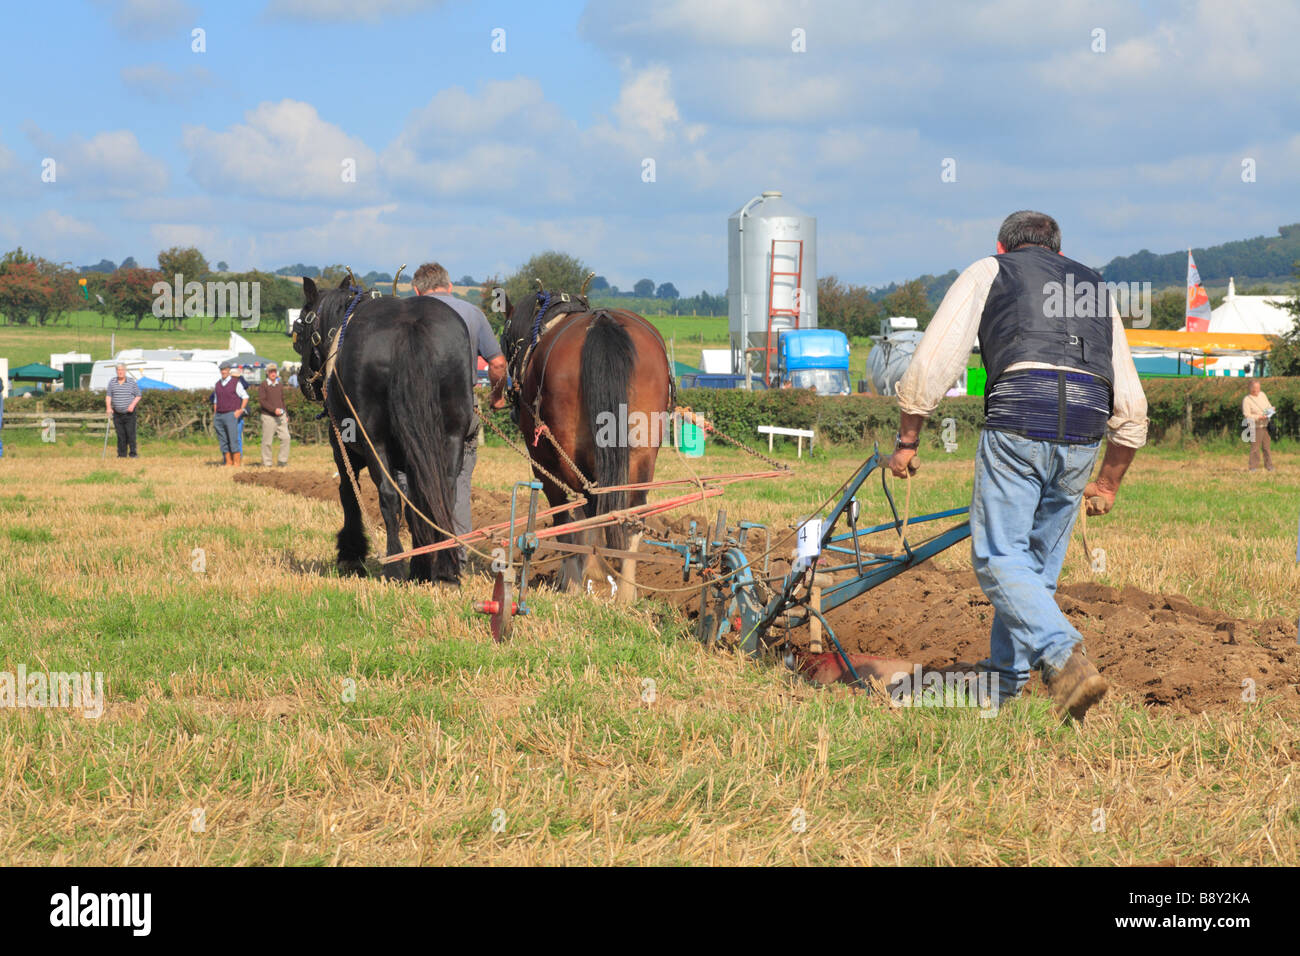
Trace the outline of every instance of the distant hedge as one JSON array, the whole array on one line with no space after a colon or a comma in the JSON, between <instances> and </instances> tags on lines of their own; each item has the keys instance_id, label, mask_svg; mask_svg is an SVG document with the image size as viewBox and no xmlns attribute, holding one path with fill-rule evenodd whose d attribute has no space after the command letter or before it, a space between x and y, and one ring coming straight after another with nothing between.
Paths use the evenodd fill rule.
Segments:
<instances>
[{"instance_id":1,"label":"distant hedge","mask_svg":"<svg viewBox=\"0 0 1300 956\"><path fill-rule=\"evenodd\" d=\"M1193 379L1153 379L1142 382L1148 403L1149 440L1162 441L1181 437L1218 438L1240 435L1243 428L1241 406L1248 387L1248 380L1241 378L1200 377ZM1300 377L1260 379L1262 388L1277 411L1272 430L1278 438L1300 438Z\"/></svg>"},{"instance_id":2,"label":"distant hedge","mask_svg":"<svg viewBox=\"0 0 1300 956\"><path fill-rule=\"evenodd\" d=\"M193 435L213 435L213 410L209 400L211 389L203 390L147 390L137 408L137 424L141 436L171 438ZM6 409L12 411L31 410L81 412L102 412L105 407L105 393L78 390L54 392L28 400L14 399L6 401ZM307 401L297 389L285 386L285 404L290 420L291 437L294 441L309 442L324 441L327 437L328 421L315 419L322 406ZM245 441L251 435L260 437L260 410L256 386L249 388L248 422L245 428Z\"/></svg>"},{"instance_id":3,"label":"distant hedge","mask_svg":"<svg viewBox=\"0 0 1300 956\"><path fill-rule=\"evenodd\" d=\"M760 440L755 428L762 423L817 430L818 438L836 444L868 445L874 440L884 446L891 443L898 426L897 400L873 396L819 397L810 392L785 390L748 393L740 390L689 389L679 392L679 403L704 414L724 433L756 443ZM1242 429L1241 403L1249 384L1244 378L1190 377L1182 379L1147 379L1142 382L1148 403L1149 441L1158 442L1186 438L1219 439L1239 434ZM1278 438L1300 438L1300 377L1261 379L1262 387L1277 411L1273 431ZM924 439L934 447L940 447L939 423L945 418L955 419L959 434L969 434L983 425L983 397L944 398L929 420Z\"/></svg>"},{"instance_id":4,"label":"distant hedge","mask_svg":"<svg viewBox=\"0 0 1300 956\"><path fill-rule=\"evenodd\" d=\"M756 431L757 425L770 424L817 430L818 440L840 445L890 444L898 426L897 400L872 396L820 397L808 390L778 390L747 393L740 390L689 389L678 392L678 404L704 414L720 431L758 447L764 443ZM1171 441L1186 438L1222 439L1241 432L1241 403L1248 385L1243 378L1145 379L1151 441ZM141 434L168 438L212 433L212 413L207 390L195 391L147 391L138 411ZM1277 410L1274 432L1279 438L1300 438L1300 377L1263 379L1261 385ZM931 416L925 439L933 447L941 447L939 423L945 418L955 419L959 434L968 435L983 425L983 399L979 397L945 398ZM12 399L6 403L8 410L99 411L105 407L103 392L61 391L30 400ZM316 418L322 406L307 402L296 389L285 388L293 440L310 443L327 439L328 422ZM260 436L260 414L253 388L247 432ZM518 434L505 411L494 414L493 419L507 434Z\"/></svg>"},{"instance_id":5,"label":"distant hedge","mask_svg":"<svg viewBox=\"0 0 1300 956\"><path fill-rule=\"evenodd\" d=\"M870 445L874 441L891 446L899 423L898 400L866 395L822 397L808 390L779 390L748 392L742 390L686 389L678 393L678 403L702 414L718 429L729 436L756 444L767 444L756 430L760 424L816 430L818 440L840 445ZM959 434L970 435L983 424L983 397L945 398L930 418L934 427L927 429L928 440L939 447L939 423L946 418L954 418Z\"/></svg>"}]
</instances>

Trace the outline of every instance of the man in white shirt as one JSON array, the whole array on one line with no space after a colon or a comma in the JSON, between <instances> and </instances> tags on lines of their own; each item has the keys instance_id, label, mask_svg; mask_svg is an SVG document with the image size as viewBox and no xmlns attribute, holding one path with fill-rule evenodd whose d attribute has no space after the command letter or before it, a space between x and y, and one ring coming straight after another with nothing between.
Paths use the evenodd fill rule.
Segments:
<instances>
[{"instance_id":1,"label":"man in white shirt","mask_svg":"<svg viewBox=\"0 0 1300 956\"><path fill-rule=\"evenodd\" d=\"M1255 471L1259 469L1261 454L1266 471L1274 471L1271 455L1271 445L1268 427L1272 406L1258 379L1251 381L1242 405L1243 419L1251 439L1251 448L1248 461L1248 470Z\"/></svg>"},{"instance_id":2,"label":"man in white shirt","mask_svg":"<svg viewBox=\"0 0 1300 956\"><path fill-rule=\"evenodd\" d=\"M971 513L972 564L982 588L994 607L989 656L981 665L998 673L1000 699L1015 697L1036 669L1040 672L1059 712L1078 719L1107 692L1107 684L1083 652L1080 635L1056 605L1054 595L1081 497L1088 497L1088 515L1106 514L1112 507L1123 476L1146 437L1146 402L1117 311L1098 272L1060 255L1060 228L1051 216L1027 210L1009 215L998 233L997 253L968 267L948 291L897 388L901 412L899 433L889 467L897 477L907 478L923 422L964 368L978 335L986 371L985 423L977 452ZM1108 443L1099 476L1089 482L1103 435Z\"/></svg>"}]
</instances>

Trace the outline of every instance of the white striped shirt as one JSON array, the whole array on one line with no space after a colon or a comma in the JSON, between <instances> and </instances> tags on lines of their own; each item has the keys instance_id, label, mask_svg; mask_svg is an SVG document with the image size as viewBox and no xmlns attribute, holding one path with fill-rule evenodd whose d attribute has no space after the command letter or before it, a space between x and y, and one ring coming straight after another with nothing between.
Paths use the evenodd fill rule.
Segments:
<instances>
[{"instance_id":1,"label":"white striped shirt","mask_svg":"<svg viewBox=\"0 0 1300 956\"><path fill-rule=\"evenodd\" d=\"M119 382L116 377L112 378L107 387L107 392L113 411L118 412L126 412L134 399L140 397L141 392L137 383L131 376L127 375L123 381Z\"/></svg>"}]
</instances>

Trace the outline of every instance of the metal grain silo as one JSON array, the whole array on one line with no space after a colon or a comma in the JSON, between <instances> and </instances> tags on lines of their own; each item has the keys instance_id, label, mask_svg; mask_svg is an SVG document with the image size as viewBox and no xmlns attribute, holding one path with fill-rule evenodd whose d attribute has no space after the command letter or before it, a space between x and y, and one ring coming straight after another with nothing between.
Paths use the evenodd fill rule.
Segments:
<instances>
[{"instance_id":1,"label":"metal grain silo","mask_svg":"<svg viewBox=\"0 0 1300 956\"><path fill-rule=\"evenodd\" d=\"M729 275L728 279L729 325L734 373L746 372L745 355L749 356L748 368L761 373L765 364L764 349L775 349L780 330L817 327L816 221L785 200L780 191L768 191L750 200L728 219ZM777 365L774 350L770 355L772 369Z\"/></svg>"}]
</instances>

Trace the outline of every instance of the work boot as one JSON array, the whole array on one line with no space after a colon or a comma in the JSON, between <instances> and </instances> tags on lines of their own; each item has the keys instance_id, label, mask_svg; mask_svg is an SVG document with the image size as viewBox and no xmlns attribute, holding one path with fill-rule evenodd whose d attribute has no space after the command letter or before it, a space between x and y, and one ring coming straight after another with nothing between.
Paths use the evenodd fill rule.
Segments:
<instances>
[{"instance_id":1,"label":"work boot","mask_svg":"<svg viewBox=\"0 0 1300 956\"><path fill-rule=\"evenodd\" d=\"M230 452L223 452L223 466L230 466L232 463L232 456Z\"/></svg>"},{"instance_id":2,"label":"work boot","mask_svg":"<svg viewBox=\"0 0 1300 956\"><path fill-rule=\"evenodd\" d=\"M232 454L232 464L235 466L242 466L242 453L236 452Z\"/></svg>"},{"instance_id":3,"label":"work boot","mask_svg":"<svg viewBox=\"0 0 1300 956\"><path fill-rule=\"evenodd\" d=\"M1076 646L1064 666L1058 670L1044 663L1042 673L1045 684L1053 699L1055 712L1059 715L1067 714L1077 720L1082 720L1089 708L1098 703L1108 690L1108 684L1085 654L1080 646Z\"/></svg>"}]
</instances>

